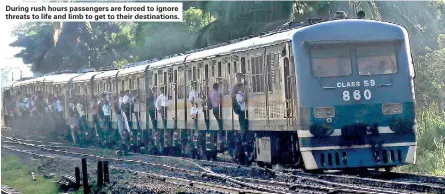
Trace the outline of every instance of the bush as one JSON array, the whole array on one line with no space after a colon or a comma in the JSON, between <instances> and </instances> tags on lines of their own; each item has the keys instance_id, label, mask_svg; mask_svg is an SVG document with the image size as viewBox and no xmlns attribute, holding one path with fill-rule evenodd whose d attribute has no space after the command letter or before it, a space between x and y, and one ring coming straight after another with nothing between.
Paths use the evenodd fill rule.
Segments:
<instances>
[{"instance_id":1,"label":"bush","mask_svg":"<svg viewBox=\"0 0 445 194\"><path fill-rule=\"evenodd\" d=\"M434 175L445 176L445 112L438 109L436 105L432 105L428 108L423 110L419 110L417 116L417 154L417 160L415 165L404 166L399 168L398 170L404 172L416 173Z\"/></svg>"}]
</instances>

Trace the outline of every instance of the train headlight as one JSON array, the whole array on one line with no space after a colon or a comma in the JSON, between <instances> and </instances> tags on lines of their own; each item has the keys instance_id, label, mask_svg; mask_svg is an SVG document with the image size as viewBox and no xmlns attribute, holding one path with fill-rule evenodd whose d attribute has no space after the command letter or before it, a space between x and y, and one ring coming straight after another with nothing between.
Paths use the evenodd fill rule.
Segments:
<instances>
[{"instance_id":1,"label":"train headlight","mask_svg":"<svg viewBox=\"0 0 445 194\"><path fill-rule=\"evenodd\" d=\"M318 107L314 109L314 114L315 118L330 118L335 116L335 108L333 107Z\"/></svg>"},{"instance_id":2,"label":"train headlight","mask_svg":"<svg viewBox=\"0 0 445 194\"><path fill-rule=\"evenodd\" d=\"M403 108L402 104L396 103L392 104L383 104L382 107L382 113L386 115L397 114L401 114L403 112Z\"/></svg>"}]
</instances>

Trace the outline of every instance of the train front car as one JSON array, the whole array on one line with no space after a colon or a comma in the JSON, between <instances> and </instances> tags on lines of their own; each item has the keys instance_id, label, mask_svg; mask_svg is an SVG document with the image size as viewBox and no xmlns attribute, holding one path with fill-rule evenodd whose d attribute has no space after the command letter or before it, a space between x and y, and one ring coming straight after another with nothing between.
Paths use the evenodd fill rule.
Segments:
<instances>
[{"instance_id":1,"label":"train front car","mask_svg":"<svg viewBox=\"0 0 445 194\"><path fill-rule=\"evenodd\" d=\"M413 82L414 72L411 59L408 36L406 30L400 26L383 22L365 20L347 19L325 22L304 28L294 34L293 39L293 51L295 58L298 104L300 117L298 126L299 146L304 163L304 167L308 170L336 169L370 167L390 169L394 166L415 163L416 150L415 127L414 87Z\"/></svg>"}]
</instances>

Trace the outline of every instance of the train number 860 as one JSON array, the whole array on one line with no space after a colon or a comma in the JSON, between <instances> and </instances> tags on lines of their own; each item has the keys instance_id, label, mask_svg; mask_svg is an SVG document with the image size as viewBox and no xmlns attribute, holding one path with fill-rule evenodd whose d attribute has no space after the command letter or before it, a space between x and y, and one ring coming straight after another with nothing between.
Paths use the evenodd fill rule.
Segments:
<instances>
[{"instance_id":1,"label":"train number 860","mask_svg":"<svg viewBox=\"0 0 445 194\"><path fill-rule=\"evenodd\" d=\"M359 101L357 100L361 100L362 97L361 92L360 90L354 90L352 94L353 99ZM371 91L369 89L365 89L363 92L363 95L366 100L370 100L371 98ZM343 94L343 100L345 101L349 101L351 100L351 96L349 91L344 91Z\"/></svg>"}]
</instances>

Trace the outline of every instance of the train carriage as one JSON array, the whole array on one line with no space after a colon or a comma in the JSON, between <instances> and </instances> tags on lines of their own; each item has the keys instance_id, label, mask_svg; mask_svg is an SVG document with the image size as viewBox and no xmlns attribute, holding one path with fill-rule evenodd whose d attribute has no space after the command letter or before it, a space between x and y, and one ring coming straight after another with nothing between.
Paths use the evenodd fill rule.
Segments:
<instances>
[{"instance_id":1,"label":"train carriage","mask_svg":"<svg viewBox=\"0 0 445 194\"><path fill-rule=\"evenodd\" d=\"M93 127L93 120L91 112L92 112L90 103L94 103L93 99L95 98L93 97L98 95L98 94L94 89L94 77L103 72L87 72L72 79L73 92L72 95L81 97L82 99L86 100L87 104L86 111L87 109L86 114L88 125L89 127Z\"/></svg>"},{"instance_id":2,"label":"train carriage","mask_svg":"<svg viewBox=\"0 0 445 194\"><path fill-rule=\"evenodd\" d=\"M98 95L103 93L111 94L115 96L117 96L118 88L119 86L117 80L117 75L120 70L109 70L95 76L94 77L92 81L93 81L94 93ZM112 120L112 127L117 130L117 124L116 122L117 118L114 112L112 110L111 122Z\"/></svg>"},{"instance_id":3,"label":"train carriage","mask_svg":"<svg viewBox=\"0 0 445 194\"><path fill-rule=\"evenodd\" d=\"M145 118L146 116L146 112L144 104L145 100L145 70L148 64L147 60L139 63L132 64L133 66L122 70L118 72L117 77L117 83L120 83L119 92L124 92L129 91L131 95L134 91L139 98L139 103L140 111L137 115L139 119L135 118L136 114L130 114L130 118L132 128L135 129L137 128L137 120L139 121L139 126L142 130L146 130L146 122Z\"/></svg>"}]
</instances>

